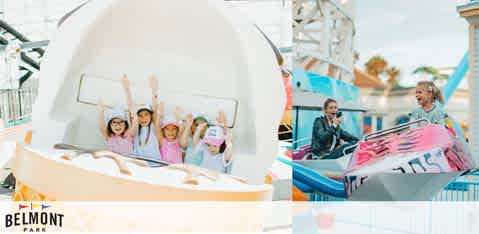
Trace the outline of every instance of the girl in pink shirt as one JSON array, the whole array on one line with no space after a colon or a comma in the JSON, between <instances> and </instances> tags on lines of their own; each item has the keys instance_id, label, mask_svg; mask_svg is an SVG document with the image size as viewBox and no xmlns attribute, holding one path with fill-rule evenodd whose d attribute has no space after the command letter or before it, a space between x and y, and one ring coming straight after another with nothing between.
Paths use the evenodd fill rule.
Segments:
<instances>
[{"instance_id":1,"label":"girl in pink shirt","mask_svg":"<svg viewBox=\"0 0 479 234\"><path fill-rule=\"evenodd\" d=\"M179 112L181 111L178 107L175 112L176 119L168 118L169 117L163 118L163 112L164 108L163 103L160 103L157 108L156 108L158 112L157 117L157 126L162 126L159 129L157 134L160 145L160 149L162 160L175 164L179 163L183 163L182 147L180 145L179 141L179 137L183 130L183 126L178 123L180 121Z\"/></svg>"},{"instance_id":2,"label":"girl in pink shirt","mask_svg":"<svg viewBox=\"0 0 479 234\"><path fill-rule=\"evenodd\" d=\"M100 100L98 104L99 110L99 120L100 130L101 134L105 137L107 146L109 150L117 153L121 153L128 154L133 153L133 138L135 135L136 129L138 125L138 119L135 114L132 117L132 127L129 127L128 120L128 116L125 110L118 108L112 109L105 111L105 107L103 101Z\"/></svg>"}]
</instances>

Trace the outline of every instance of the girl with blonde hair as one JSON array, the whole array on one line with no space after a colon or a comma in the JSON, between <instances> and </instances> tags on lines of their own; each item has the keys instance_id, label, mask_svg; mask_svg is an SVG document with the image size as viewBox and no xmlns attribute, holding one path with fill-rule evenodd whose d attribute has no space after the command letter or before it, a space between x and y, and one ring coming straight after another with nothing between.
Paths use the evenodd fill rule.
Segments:
<instances>
[{"instance_id":1,"label":"girl with blonde hair","mask_svg":"<svg viewBox=\"0 0 479 234\"><path fill-rule=\"evenodd\" d=\"M444 99L441 91L433 82L429 81L420 81L416 87L415 95L417 102L420 106L416 109L410 114L411 120L426 119L433 124L439 124L444 125L447 114L436 104L439 103L444 104Z\"/></svg>"}]
</instances>

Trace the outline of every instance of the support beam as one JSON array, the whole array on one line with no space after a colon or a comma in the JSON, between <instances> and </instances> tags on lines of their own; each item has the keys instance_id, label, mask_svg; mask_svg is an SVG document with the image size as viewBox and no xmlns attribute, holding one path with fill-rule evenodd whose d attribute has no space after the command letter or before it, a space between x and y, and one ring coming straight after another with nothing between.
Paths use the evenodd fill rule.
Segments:
<instances>
[{"instance_id":1,"label":"support beam","mask_svg":"<svg viewBox=\"0 0 479 234\"><path fill-rule=\"evenodd\" d=\"M33 71L32 73L29 69L26 74L25 73L22 77L21 76L19 80L20 84L20 87L22 87L22 85L33 75Z\"/></svg>"},{"instance_id":2,"label":"support beam","mask_svg":"<svg viewBox=\"0 0 479 234\"><path fill-rule=\"evenodd\" d=\"M25 42L20 45L21 50L36 49L48 46L49 42L48 40L43 40L43 41ZM0 43L0 52L5 50L6 48L6 44L8 44L8 40L7 42L4 38L1 39L3 39Z\"/></svg>"},{"instance_id":3,"label":"support beam","mask_svg":"<svg viewBox=\"0 0 479 234\"><path fill-rule=\"evenodd\" d=\"M355 27L353 19L353 12L347 12L351 7L354 0L350 0L347 5L343 5L334 0L296 0L293 12L293 27L296 57L295 66L322 75L332 75L332 78L340 79L351 83L353 79L353 66L354 48L353 37L355 33Z\"/></svg>"},{"instance_id":4,"label":"support beam","mask_svg":"<svg viewBox=\"0 0 479 234\"><path fill-rule=\"evenodd\" d=\"M466 4L457 7L457 10L461 16L466 19L469 24L469 71L468 83L470 92L469 93L469 101L470 113L469 122L470 126L469 131L469 140L472 152L478 152L479 149L479 1L471 1ZM476 153L476 163L478 160L478 154Z\"/></svg>"},{"instance_id":5,"label":"support beam","mask_svg":"<svg viewBox=\"0 0 479 234\"><path fill-rule=\"evenodd\" d=\"M20 81L20 87L33 73L32 68L38 71L40 70L40 64L30 57L24 52L21 52L20 57L21 55L21 59L27 66L28 64L28 68L24 67L19 68L22 69L28 70L28 71L24 76L20 77L19 83ZM4 47L2 48L4 49L8 43L8 40L0 36L0 47Z\"/></svg>"},{"instance_id":6,"label":"support beam","mask_svg":"<svg viewBox=\"0 0 479 234\"><path fill-rule=\"evenodd\" d=\"M11 34L22 42L30 42L30 40L25 36L19 32L10 25L4 21L2 20L0 20L0 28L2 28L6 31ZM38 49L34 49L34 51L38 52L42 57L45 52L42 48L36 48Z\"/></svg>"},{"instance_id":7,"label":"support beam","mask_svg":"<svg viewBox=\"0 0 479 234\"><path fill-rule=\"evenodd\" d=\"M40 64L30 57L23 52L21 52L21 57L22 61L26 63L34 68L39 71L40 69Z\"/></svg>"}]
</instances>

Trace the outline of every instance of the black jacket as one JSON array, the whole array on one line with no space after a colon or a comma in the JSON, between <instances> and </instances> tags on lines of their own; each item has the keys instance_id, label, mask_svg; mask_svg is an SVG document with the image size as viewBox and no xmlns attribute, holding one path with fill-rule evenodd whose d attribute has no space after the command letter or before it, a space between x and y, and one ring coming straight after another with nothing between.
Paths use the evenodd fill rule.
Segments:
<instances>
[{"instance_id":1,"label":"black jacket","mask_svg":"<svg viewBox=\"0 0 479 234\"><path fill-rule=\"evenodd\" d=\"M344 130L339 126L338 127L330 126L325 116L322 116L315 119L313 128L312 137L312 146L311 144L313 154L320 156L326 154L330 153L331 145L333 141L333 136L336 135L336 143L334 149L340 145L340 139L352 143L356 143L359 139L351 134Z\"/></svg>"}]
</instances>

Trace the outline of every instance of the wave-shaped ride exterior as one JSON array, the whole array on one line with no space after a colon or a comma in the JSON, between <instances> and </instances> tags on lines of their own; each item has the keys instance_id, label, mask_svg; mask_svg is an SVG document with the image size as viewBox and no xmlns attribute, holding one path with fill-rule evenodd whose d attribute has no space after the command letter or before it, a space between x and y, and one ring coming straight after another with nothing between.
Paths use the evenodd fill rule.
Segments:
<instances>
[{"instance_id":1,"label":"wave-shaped ride exterior","mask_svg":"<svg viewBox=\"0 0 479 234\"><path fill-rule=\"evenodd\" d=\"M360 141L349 162L344 175L346 194L350 200L429 200L448 183L461 174L477 167L477 162L469 150L467 144L460 138L455 135L454 131L443 126L434 124L420 125L424 120L420 120L366 136Z\"/></svg>"}]
</instances>

